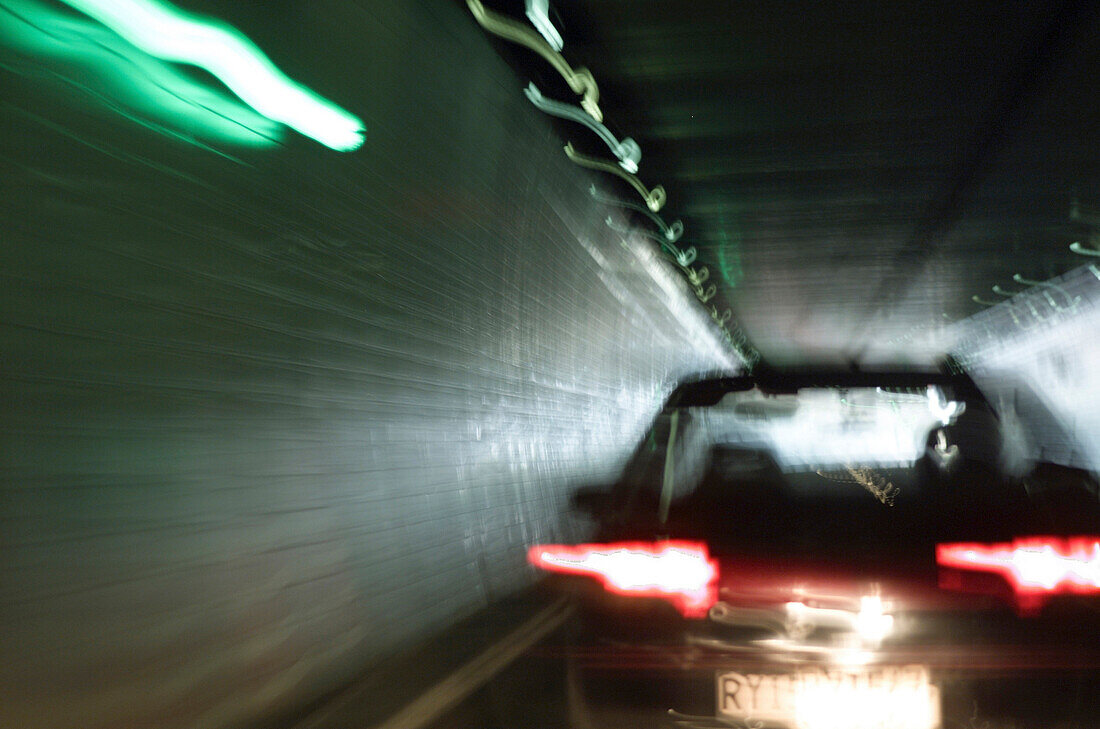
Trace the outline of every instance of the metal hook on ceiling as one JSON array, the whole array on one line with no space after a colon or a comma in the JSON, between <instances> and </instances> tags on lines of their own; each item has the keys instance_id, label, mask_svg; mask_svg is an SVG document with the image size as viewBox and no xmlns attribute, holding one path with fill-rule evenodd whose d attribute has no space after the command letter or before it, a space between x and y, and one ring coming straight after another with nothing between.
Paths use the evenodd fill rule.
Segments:
<instances>
[{"instance_id":1,"label":"metal hook on ceiling","mask_svg":"<svg viewBox=\"0 0 1100 729\"><path fill-rule=\"evenodd\" d=\"M689 282L695 287L699 287L709 279L710 274L709 270L706 266L702 266L698 269L685 268L685 274Z\"/></svg>"},{"instance_id":2,"label":"metal hook on ceiling","mask_svg":"<svg viewBox=\"0 0 1100 729\"><path fill-rule=\"evenodd\" d=\"M571 142L565 145L564 150L570 160L579 165L588 168L612 173L622 178L637 190L642 197L649 209L653 212L658 212L667 200L667 196L663 187L659 185L649 191L636 175L626 172L617 165L606 161L590 157L576 152Z\"/></svg>"},{"instance_id":3,"label":"metal hook on ceiling","mask_svg":"<svg viewBox=\"0 0 1100 729\"><path fill-rule=\"evenodd\" d=\"M683 222L678 219L671 224L672 225L666 227L663 234L669 242L676 242L682 237L684 230Z\"/></svg>"},{"instance_id":4,"label":"metal hook on ceiling","mask_svg":"<svg viewBox=\"0 0 1100 729\"><path fill-rule=\"evenodd\" d=\"M685 249L681 249L674 252L673 255L678 265L682 268L686 268L692 265L697 257L697 252L696 247L692 246Z\"/></svg>"},{"instance_id":5,"label":"metal hook on ceiling","mask_svg":"<svg viewBox=\"0 0 1100 729\"><path fill-rule=\"evenodd\" d=\"M760 352L752 343L741 327L736 322L732 322L732 329L726 325L721 325L727 340L742 359L750 373L762 359Z\"/></svg>"},{"instance_id":6,"label":"metal hook on ceiling","mask_svg":"<svg viewBox=\"0 0 1100 729\"><path fill-rule=\"evenodd\" d=\"M595 120L582 108L571 105L544 97L534 83L529 83L524 93L536 107L547 114L582 124L597 134L619 161L620 166L629 173L637 173L641 155L640 147L632 138L626 137L620 141L601 123Z\"/></svg>"},{"instance_id":7,"label":"metal hook on ceiling","mask_svg":"<svg viewBox=\"0 0 1100 729\"><path fill-rule=\"evenodd\" d=\"M715 284L712 284L704 290L701 286L695 286L695 292L697 297L702 303L706 303L715 296L717 292Z\"/></svg>"},{"instance_id":8,"label":"metal hook on ceiling","mask_svg":"<svg viewBox=\"0 0 1100 729\"><path fill-rule=\"evenodd\" d=\"M666 224L662 218L647 207L632 202L621 200L615 197L603 194L593 183L589 189L591 196L599 202L640 212L647 216L659 227L664 238L669 242L674 243L681 237L684 231L683 223L678 219L670 225Z\"/></svg>"},{"instance_id":9,"label":"metal hook on ceiling","mask_svg":"<svg viewBox=\"0 0 1100 729\"><path fill-rule=\"evenodd\" d=\"M1067 303L1066 309L1074 310L1080 301L1080 296L1073 297L1061 286L1044 281L1038 281L1027 279L1018 274L1013 274L1013 280L1018 283L1029 286L1043 287L1042 293L1044 297L1053 308L1059 311L1065 310L1053 298L1046 289L1050 289L1058 291L1065 299Z\"/></svg>"},{"instance_id":10,"label":"metal hook on ceiling","mask_svg":"<svg viewBox=\"0 0 1100 729\"><path fill-rule=\"evenodd\" d=\"M662 235L643 228L635 228L619 224L609 215L605 220L605 224L614 231L623 235L628 235L636 232L660 244L662 248L666 248L670 253L674 253L675 247L668 245L668 240Z\"/></svg>"},{"instance_id":11,"label":"metal hook on ceiling","mask_svg":"<svg viewBox=\"0 0 1100 729\"><path fill-rule=\"evenodd\" d=\"M600 123L603 119L602 113L598 105L599 91L591 72L584 67L573 69L563 57L542 37L530 27L504 16L485 9L480 0L467 0L468 6L475 19L485 30L509 41L525 46L539 54L559 72L573 91L582 96L581 107L594 119Z\"/></svg>"},{"instance_id":12,"label":"metal hook on ceiling","mask_svg":"<svg viewBox=\"0 0 1100 729\"><path fill-rule=\"evenodd\" d=\"M610 216L605 219L606 226L623 236L638 232L657 242L663 251L670 255L680 267L686 269L692 265L697 257L697 251L693 246L686 249L680 249L670 243L660 236L649 231L632 228L618 224Z\"/></svg>"},{"instance_id":13,"label":"metal hook on ceiling","mask_svg":"<svg viewBox=\"0 0 1100 729\"><path fill-rule=\"evenodd\" d=\"M1082 255L1096 257L1100 257L1100 249L1083 246L1080 242L1074 241L1068 248L1073 252Z\"/></svg>"},{"instance_id":14,"label":"metal hook on ceiling","mask_svg":"<svg viewBox=\"0 0 1100 729\"><path fill-rule=\"evenodd\" d=\"M1069 219L1092 228L1088 238L1088 245L1084 245L1078 241L1073 242L1069 247L1071 251L1077 254L1094 257L1100 257L1100 213L1082 208L1078 199L1072 198L1070 208Z\"/></svg>"},{"instance_id":15,"label":"metal hook on ceiling","mask_svg":"<svg viewBox=\"0 0 1100 729\"><path fill-rule=\"evenodd\" d=\"M549 0L526 0L526 14L530 22L543 37L554 51L561 51L563 47L563 41L560 34L549 19Z\"/></svg>"}]
</instances>

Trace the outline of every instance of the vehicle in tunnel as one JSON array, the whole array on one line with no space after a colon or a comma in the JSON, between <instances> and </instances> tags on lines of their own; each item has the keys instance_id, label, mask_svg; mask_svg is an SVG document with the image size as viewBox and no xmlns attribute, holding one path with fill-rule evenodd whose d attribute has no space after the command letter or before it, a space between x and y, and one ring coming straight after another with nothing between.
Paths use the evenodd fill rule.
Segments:
<instances>
[{"instance_id":1,"label":"vehicle in tunnel","mask_svg":"<svg viewBox=\"0 0 1100 729\"><path fill-rule=\"evenodd\" d=\"M967 376L905 372L792 373L695 381L674 391L613 489L580 489L573 502L599 522L593 544L532 546L528 559L577 599L580 614L566 653L570 718L576 726L675 726L902 727L1100 726L1100 503L1093 473L1050 463L1028 462L1017 454L997 414Z\"/></svg>"}]
</instances>

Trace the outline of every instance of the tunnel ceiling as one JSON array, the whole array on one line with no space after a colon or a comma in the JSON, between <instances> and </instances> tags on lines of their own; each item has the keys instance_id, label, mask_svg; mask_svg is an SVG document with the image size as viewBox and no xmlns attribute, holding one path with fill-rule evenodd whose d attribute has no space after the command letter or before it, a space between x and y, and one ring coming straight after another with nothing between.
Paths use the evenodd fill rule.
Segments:
<instances>
[{"instance_id":1,"label":"tunnel ceiling","mask_svg":"<svg viewBox=\"0 0 1100 729\"><path fill-rule=\"evenodd\" d=\"M916 350L912 334L965 318L983 307L971 299L1004 300L990 289L1021 290L1011 277L1044 279L1089 262L1068 248L1084 231L1068 217L1072 198L1100 207L1100 96L1092 89L1100 69L1100 30L1092 3L955 3L903 2L834 3L640 2L636 0L563 0L551 4L551 17L565 40L563 55L572 65L589 67L599 84L606 125L618 136L632 136L643 149L639 177L648 185L663 184L669 195L662 216L685 221L684 245L696 245L738 320L767 360L779 364L821 360L928 359L934 352ZM544 94L571 101L575 96L541 59L521 48L498 44L520 74L537 82ZM582 128L561 131L596 154L601 149ZM523 20L523 2L488 2L488 6Z\"/></svg>"}]
</instances>

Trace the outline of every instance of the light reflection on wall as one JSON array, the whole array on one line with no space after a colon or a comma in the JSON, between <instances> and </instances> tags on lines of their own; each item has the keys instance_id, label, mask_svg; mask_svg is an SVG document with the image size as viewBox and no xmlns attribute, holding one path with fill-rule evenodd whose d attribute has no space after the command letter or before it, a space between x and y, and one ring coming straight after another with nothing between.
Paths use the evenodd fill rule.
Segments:
<instances>
[{"instance_id":1,"label":"light reflection on wall","mask_svg":"<svg viewBox=\"0 0 1100 729\"><path fill-rule=\"evenodd\" d=\"M720 217L721 224L720 233L721 241L715 246L719 272L728 286L734 287L739 284L744 275L740 254L742 239L740 227L735 218L732 223L724 212Z\"/></svg>"},{"instance_id":2,"label":"light reflection on wall","mask_svg":"<svg viewBox=\"0 0 1100 729\"><path fill-rule=\"evenodd\" d=\"M745 367L746 362L721 341L717 330L707 321L699 316L699 306L691 297L691 292L684 279L663 261L656 248L638 234L624 239L624 245L634 257L648 279L654 282L659 291L660 299L682 326L685 334L717 362L721 362L727 371L738 371ZM653 336L661 336L655 331Z\"/></svg>"},{"instance_id":3,"label":"light reflection on wall","mask_svg":"<svg viewBox=\"0 0 1100 729\"><path fill-rule=\"evenodd\" d=\"M5 67L44 86L52 85L71 98L74 90L87 106L109 110L162 135L202 147L209 142L255 147L270 146L282 138L282 127L211 83L203 83L182 71L148 55L97 22L80 18L34 0L6 0L0 7L0 45L6 46L5 60L15 51L18 57L4 62Z\"/></svg>"}]
</instances>

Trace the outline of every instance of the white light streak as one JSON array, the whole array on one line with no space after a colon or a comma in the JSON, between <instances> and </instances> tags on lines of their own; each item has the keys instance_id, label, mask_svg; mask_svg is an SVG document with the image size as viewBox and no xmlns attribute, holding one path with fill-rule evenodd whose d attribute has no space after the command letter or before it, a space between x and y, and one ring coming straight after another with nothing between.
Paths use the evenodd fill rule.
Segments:
<instances>
[{"instance_id":1,"label":"white light streak","mask_svg":"<svg viewBox=\"0 0 1100 729\"><path fill-rule=\"evenodd\" d=\"M329 147L341 151L351 151L362 145L364 138L364 126L359 119L285 76L255 44L234 29L199 19L163 1L141 0L64 0L67 4L106 25L142 51L166 61L190 64L204 68L219 79L240 98L263 116L287 125Z\"/></svg>"}]
</instances>

